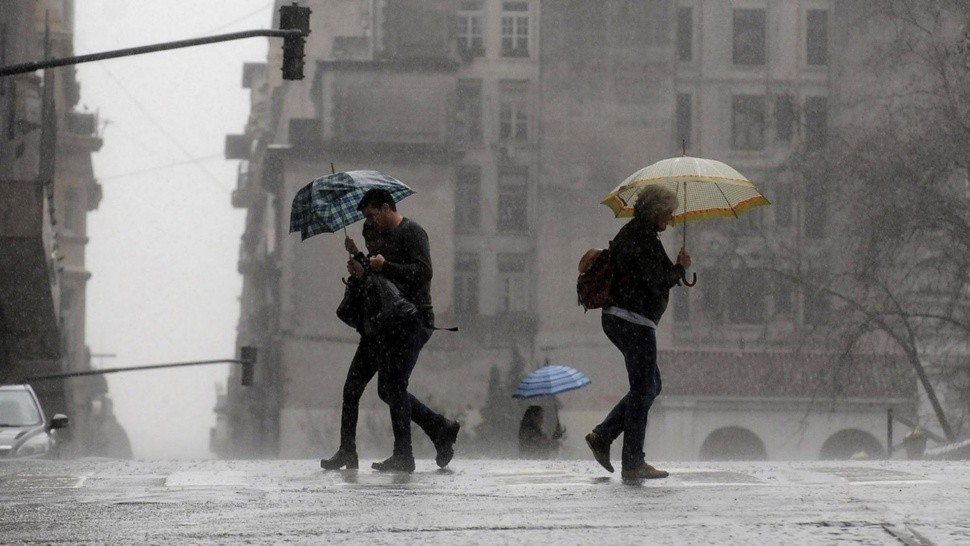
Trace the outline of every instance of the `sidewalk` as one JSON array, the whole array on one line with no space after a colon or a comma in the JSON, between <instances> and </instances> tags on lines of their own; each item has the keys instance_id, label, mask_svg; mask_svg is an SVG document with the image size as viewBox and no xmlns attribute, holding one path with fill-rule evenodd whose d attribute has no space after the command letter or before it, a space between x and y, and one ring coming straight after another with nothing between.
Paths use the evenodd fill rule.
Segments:
<instances>
[{"instance_id":1,"label":"sidewalk","mask_svg":"<svg viewBox=\"0 0 970 546\"><path fill-rule=\"evenodd\" d=\"M656 465L671 472L670 478L630 485L589 461L454 460L450 470L437 470L432 461L420 460L416 474L384 474L371 471L367 460L358 471L323 472L316 461L131 461L100 460L7 462L0 464L0 535L3 541L189 543L279 542L349 544L824 544L847 542L878 544L970 544L970 462L919 462L897 461L838 462L672 463Z\"/></svg>"}]
</instances>

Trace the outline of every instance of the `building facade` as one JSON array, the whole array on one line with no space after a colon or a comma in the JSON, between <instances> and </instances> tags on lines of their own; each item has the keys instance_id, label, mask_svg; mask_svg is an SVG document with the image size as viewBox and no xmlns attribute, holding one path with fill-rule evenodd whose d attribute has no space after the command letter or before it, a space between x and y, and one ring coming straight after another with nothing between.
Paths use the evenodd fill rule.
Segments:
<instances>
[{"instance_id":1,"label":"building facade","mask_svg":"<svg viewBox=\"0 0 970 546\"><path fill-rule=\"evenodd\" d=\"M729 457L741 452L772 458L816 458L825 453L885 449L886 408L912 406L914 385L904 368L875 359L855 359L850 380L830 382L831 354L798 352L790 334L823 318L828 303L758 275L768 248L780 241L821 262L833 259L824 222L801 212L825 207L808 189L791 187L775 173L795 147L824 137L829 108L832 2L824 1L693 2L666 0L471 0L452 2L349 0L306 4L313 9L304 82L281 82L274 47L267 64L246 65L243 84L252 91L252 114L244 133L227 137L227 157L241 160L239 184L232 201L249 212L239 260L244 280L239 331L239 344L261 347L259 387L247 390L231 387L220 405L212 449L221 455L314 456L336 449L342 382L358 339L333 313L343 293L342 235L320 235L302 242L287 233L289 206L298 188L334 169L380 169L410 184L418 193L399 204L404 214L420 222L430 234L435 273L431 288L439 325L459 325L460 333L436 332L411 380L411 391L445 413L464 418L468 432L479 422L491 372L521 355L531 368L549 362L576 366L592 378L593 387L560 397L559 418L572 433L563 447L563 456L586 456L582 437L627 390L621 356L601 332L598 313L583 313L575 300L576 263L588 247L604 247L622 224L599 202L620 180L649 163L681 153L724 160L752 179L774 204L736 220L690 225L687 241L700 281L695 289L675 288L658 334L666 385L651 414L647 457L687 459ZM387 448L386 408L368 391L358 432L365 454ZM745 389L724 382L723 370L751 371ZM668 252L682 245L680 228L663 235ZM690 380L677 380L682 367L691 367ZM819 373L801 374L795 361Z\"/></svg>"},{"instance_id":2,"label":"building facade","mask_svg":"<svg viewBox=\"0 0 970 546\"><path fill-rule=\"evenodd\" d=\"M0 261L4 273L0 282L0 381L16 381L30 377L90 369L90 353L85 342L85 286L91 275L85 266L86 215L100 205L101 189L94 176L90 155L101 148L97 114L77 109L81 91L72 66L0 78L0 130L0 170L2 221ZM88 379L39 381L32 384L49 413L66 413L70 418L68 455L131 456L119 425L106 434L105 423L115 423L107 395L107 384L100 376ZM0 65L73 56L73 0L51 0L34 2L0 1Z\"/></svg>"}]
</instances>

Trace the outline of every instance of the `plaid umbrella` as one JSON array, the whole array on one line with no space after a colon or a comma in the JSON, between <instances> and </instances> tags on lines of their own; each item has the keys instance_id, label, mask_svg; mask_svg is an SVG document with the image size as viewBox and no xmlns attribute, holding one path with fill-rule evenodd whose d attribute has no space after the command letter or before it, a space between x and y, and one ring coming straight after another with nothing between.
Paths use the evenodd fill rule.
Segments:
<instances>
[{"instance_id":1,"label":"plaid umbrella","mask_svg":"<svg viewBox=\"0 0 970 546\"><path fill-rule=\"evenodd\" d=\"M581 388L591 384L591 380L582 373L573 368L559 365L550 365L539 369L529 374L521 381L512 398L532 398L542 396L550 396Z\"/></svg>"},{"instance_id":2,"label":"plaid umbrella","mask_svg":"<svg viewBox=\"0 0 970 546\"><path fill-rule=\"evenodd\" d=\"M399 180L377 171L360 170L336 173L316 179L299 190L293 200L290 218L290 233L300 231L302 240L321 233L333 233L362 219L364 215L356 209L359 201L368 190L378 188L388 190L396 203L415 192Z\"/></svg>"}]
</instances>

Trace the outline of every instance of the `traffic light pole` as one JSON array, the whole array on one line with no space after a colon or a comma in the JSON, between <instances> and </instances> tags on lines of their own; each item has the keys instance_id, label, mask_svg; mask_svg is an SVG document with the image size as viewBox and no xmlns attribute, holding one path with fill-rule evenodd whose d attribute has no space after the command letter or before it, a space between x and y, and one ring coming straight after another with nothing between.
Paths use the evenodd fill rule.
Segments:
<instances>
[{"instance_id":1,"label":"traffic light pole","mask_svg":"<svg viewBox=\"0 0 970 546\"><path fill-rule=\"evenodd\" d=\"M254 368L257 357L257 349L253 347L241 347L241 359L222 359L160 364L153 365L69 372L21 378L17 383L25 383L35 381L106 374L111 373L157 369L191 366L226 363L239 364L243 366L241 381L242 385L249 386L253 384L255 372Z\"/></svg>"},{"instance_id":2,"label":"traffic light pole","mask_svg":"<svg viewBox=\"0 0 970 546\"><path fill-rule=\"evenodd\" d=\"M71 57L30 62L0 67L0 77L33 72L42 69L76 64L161 51L236 40L254 37L279 37L292 39L305 37L308 32L300 29L262 29L170 42L145 46Z\"/></svg>"}]
</instances>

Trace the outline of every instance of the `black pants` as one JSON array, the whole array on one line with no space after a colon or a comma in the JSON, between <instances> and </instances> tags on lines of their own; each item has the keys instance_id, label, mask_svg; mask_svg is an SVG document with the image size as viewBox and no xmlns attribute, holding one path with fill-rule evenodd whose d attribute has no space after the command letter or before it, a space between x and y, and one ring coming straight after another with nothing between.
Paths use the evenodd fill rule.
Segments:
<instances>
[{"instance_id":1,"label":"black pants","mask_svg":"<svg viewBox=\"0 0 970 546\"><path fill-rule=\"evenodd\" d=\"M654 329L636 324L603 312L602 319L602 327L608 338L623 353L630 387L629 391L616 405L603 422L593 429L597 434L612 443L621 433L623 433L622 462L622 469L631 470L638 468L644 461L643 450L648 413L655 398L660 394L662 385L657 359L656 337Z\"/></svg>"},{"instance_id":2,"label":"black pants","mask_svg":"<svg viewBox=\"0 0 970 546\"><path fill-rule=\"evenodd\" d=\"M380 370L380 360L387 358L378 339L362 337L348 370L343 389L340 437L340 450L348 452L356 452L356 434L359 415L359 402L367 385ZM427 428L427 421L417 422L433 441L438 432L437 428L431 429Z\"/></svg>"},{"instance_id":3,"label":"black pants","mask_svg":"<svg viewBox=\"0 0 970 546\"><path fill-rule=\"evenodd\" d=\"M382 333L383 358L379 359L378 392L381 399L389 405L394 441L394 455L409 457L413 457L410 422L413 421L426 432L434 443L447 421L443 416L433 411L408 392L409 378L417 362L421 350L430 338L434 330L421 318L415 318L386 328Z\"/></svg>"}]
</instances>

